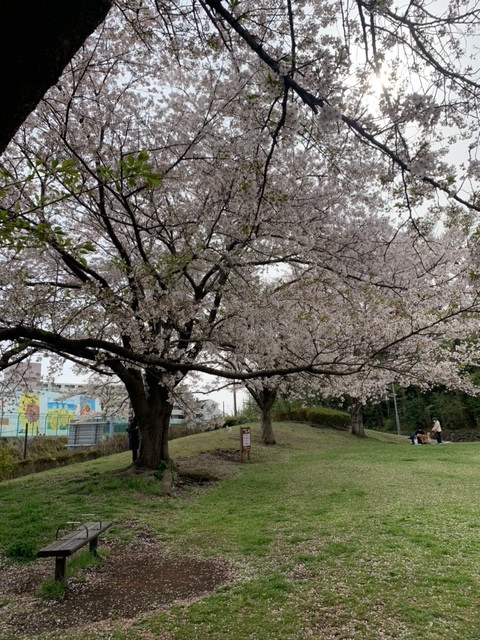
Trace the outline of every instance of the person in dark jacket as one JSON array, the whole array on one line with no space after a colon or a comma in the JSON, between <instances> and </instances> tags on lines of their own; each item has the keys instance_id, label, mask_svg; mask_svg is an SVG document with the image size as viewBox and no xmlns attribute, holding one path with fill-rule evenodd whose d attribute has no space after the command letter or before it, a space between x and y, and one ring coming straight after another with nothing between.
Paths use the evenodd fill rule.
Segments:
<instances>
[{"instance_id":1,"label":"person in dark jacket","mask_svg":"<svg viewBox=\"0 0 480 640\"><path fill-rule=\"evenodd\" d=\"M127 429L129 450L133 451L132 452L132 462L135 462L137 458L139 445L139 432L138 423L136 417L132 414L128 422Z\"/></svg>"}]
</instances>

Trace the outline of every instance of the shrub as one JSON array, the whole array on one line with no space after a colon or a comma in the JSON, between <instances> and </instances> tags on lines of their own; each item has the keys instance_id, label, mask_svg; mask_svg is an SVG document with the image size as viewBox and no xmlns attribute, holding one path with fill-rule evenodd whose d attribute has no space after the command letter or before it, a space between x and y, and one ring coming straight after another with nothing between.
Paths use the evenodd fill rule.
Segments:
<instances>
[{"instance_id":1,"label":"shrub","mask_svg":"<svg viewBox=\"0 0 480 640\"><path fill-rule=\"evenodd\" d=\"M9 446L5 445L0 445L0 480L7 478L11 473L15 465L14 459L14 455L12 450Z\"/></svg>"},{"instance_id":2,"label":"shrub","mask_svg":"<svg viewBox=\"0 0 480 640\"><path fill-rule=\"evenodd\" d=\"M207 430L201 427L186 425L176 425L169 429L169 440L172 440L190 435L203 432L203 431Z\"/></svg>"},{"instance_id":3,"label":"shrub","mask_svg":"<svg viewBox=\"0 0 480 640\"><path fill-rule=\"evenodd\" d=\"M123 452L128 450L128 436L125 432L125 434L114 434L112 438L105 438L102 442L98 447L102 455L110 455Z\"/></svg>"},{"instance_id":4,"label":"shrub","mask_svg":"<svg viewBox=\"0 0 480 640\"><path fill-rule=\"evenodd\" d=\"M21 561L26 562L36 559L36 548L32 542L26 541L16 541L8 546L5 553L8 557L17 561Z\"/></svg>"},{"instance_id":5,"label":"shrub","mask_svg":"<svg viewBox=\"0 0 480 640\"><path fill-rule=\"evenodd\" d=\"M306 413L308 422L313 425L318 425L324 427L348 430L351 422L351 418L349 413L333 409L322 407L314 407L307 409Z\"/></svg>"},{"instance_id":6,"label":"shrub","mask_svg":"<svg viewBox=\"0 0 480 640\"><path fill-rule=\"evenodd\" d=\"M308 422L307 409L306 407L295 407L290 410L291 418L293 420L299 422Z\"/></svg>"},{"instance_id":7,"label":"shrub","mask_svg":"<svg viewBox=\"0 0 480 640\"><path fill-rule=\"evenodd\" d=\"M65 449L68 439L65 437L54 436L56 437L37 436L28 440L28 445L29 457L40 457L55 456L65 451ZM23 441L21 445L23 448Z\"/></svg>"},{"instance_id":8,"label":"shrub","mask_svg":"<svg viewBox=\"0 0 480 640\"><path fill-rule=\"evenodd\" d=\"M95 459L102 456L102 452L98 449L87 449L89 450L71 451L63 451L56 455L51 454L38 457L29 457L15 462L9 477L20 477L26 475L64 466L70 464Z\"/></svg>"},{"instance_id":9,"label":"shrub","mask_svg":"<svg viewBox=\"0 0 480 640\"><path fill-rule=\"evenodd\" d=\"M274 419L278 421L285 421L306 422L308 421L307 416L307 408L300 406L298 407L284 407L278 411L275 415Z\"/></svg>"},{"instance_id":10,"label":"shrub","mask_svg":"<svg viewBox=\"0 0 480 640\"><path fill-rule=\"evenodd\" d=\"M51 578L44 581L40 586L37 592L37 596L45 600L54 600L62 598L66 592L66 588L65 584L61 581Z\"/></svg>"},{"instance_id":11,"label":"shrub","mask_svg":"<svg viewBox=\"0 0 480 640\"><path fill-rule=\"evenodd\" d=\"M251 396L249 395L246 400L246 401L243 405L242 409L242 413L246 418L248 422L258 421L260 417L261 412L257 404Z\"/></svg>"},{"instance_id":12,"label":"shrub","mask_svg":"<svg viewBox=\"0 0 480 640\"><path fill-rule=\"evenodd\" d=\"M248 421L247 417L243 415L238 415L236 416L225 416L224 421L224 426L227 427L244 424Z\"/></svg>"}]
</instances>

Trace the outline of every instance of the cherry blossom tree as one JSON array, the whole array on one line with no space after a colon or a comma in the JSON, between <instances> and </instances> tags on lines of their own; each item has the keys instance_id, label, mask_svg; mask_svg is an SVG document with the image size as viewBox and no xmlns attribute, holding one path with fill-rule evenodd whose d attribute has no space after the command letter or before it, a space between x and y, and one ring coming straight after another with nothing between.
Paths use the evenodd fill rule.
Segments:
<instances>
[{"instance_id":1,"label":"cherry blossom tree","mask_svg":"<svg viewBox=\"0 0 480 640\"><path fill-rule=\"evenodd\" d=\"M245 304L223 326L223 345L233 345L226 361L234 371L262 369L266 363L313 363L316 370L285 377L258 378L245 383L262 412L262 439L271 445L275 442L269 411L277 394L285 393L302 398L310 391L319 392L325 397L344 398L352 408L352 434L364 435L361 413L363 403L384 397L392 383L428 388L436 384L477 394L464 365L478 358L475 342L464 340L476 334L478 293L470 275L469 252L457 231L446 231L442 237L419 237L413 224L398 232L387 219L364 218L351 221L354 228L342 228L343 245L340 253L340 236L329 238L329 249L337 249L338 264L334 270L325 258L315 262L313 252L308 253L310 264L296 265L263 287L261 300Z\"/></svg>"},{"instance_id":2,"label":"cherry blossom tree","mask_svg":"<svg viewBox=\"0 0 480 640\"><path fill-rule=\"evenodd\" d=\"M298 191L298 182L304 179L295 149L273 154L276 144L267 125L271 116L268 105L245 112L244 104L257 88L257 78L248 76L232 88L229 73L221 74L223 58L211 68L207 59L199 75L198 65L183 68L173 85L171 52L153 59L141 42L133 52L132 42L114 21L103 26L102 36L91 45L88 65L73 63L61 86L51 92L35 115L35 127L22 129L2 167L9 184L4 193L1 290L3 307L0 337L4 341L3 366L11 364L16 354L47 349L100 372L114 374L124 383L141 428L141 447L137 465L152 468L169 459L167 434L174 390L214 338L223 321L223 298L240 301L260 278L259 268L287 262L310 249L310 230L321 225L332 199L337 200L329 180ZM166 77L169 85L152 90L149 79ZM289 224L294 214L299 221L294 237ZM307 166L325 163L323 155ZM217 372L202 364L202 371Z\"/></svg>"},{"instance_id":3,"label":"cherry blossom tree","mask_svg":"<svg viewBox=\"0 0 480 640\"><path fill-rule=\"evenodd\" d=\"M365 402L383 399L393 383L406 387L413 385L425 389L439 384L451 389L460 389L472 395L479 394L469 375L467 365L478 360L476 340L477 324L476 306L478 293L475 283L471 278L471 264L469 251L461 243L458 233L446 232L443 237L416 239L409 232L396 235L388 245L389 256L384 266L372 259L363 269L363 275L352 284L347 281L337 284L335 297L328 306L335 309L336 314L328 313L323 305L331 291L321 293L322 308L314 295L306 296L302 304L307 313L324 319L313 335L318 345L320 336L330 338L329 351L335 350L341 358L347 357L351 374L345 375L308 377L304 385L326 397L343 398L349 404L352 417L352 434L364 436L361 410ZM386 257L379 245L380 262ZM373 267L368 276L366 270Z\"/></svg>"}]
</instances>

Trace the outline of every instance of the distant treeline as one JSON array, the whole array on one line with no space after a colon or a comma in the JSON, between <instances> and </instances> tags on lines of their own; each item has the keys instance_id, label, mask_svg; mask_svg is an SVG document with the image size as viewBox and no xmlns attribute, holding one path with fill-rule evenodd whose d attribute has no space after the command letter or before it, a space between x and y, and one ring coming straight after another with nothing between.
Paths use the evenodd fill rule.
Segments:
<instances>
[{"instance_id":1,"label":"distant treeline","mask_svg":"<svg viewBox=\"0 0 480 640\"><path fill-rule=\"evenodd\" d=\"M395 390L400 427L402 433L410 433L418 427L426 429L431 427L432 418L436 417L440 420L443 429L448 437L453 440L473 440L480 439L480 397L473 397L459 391L450 391L439 387L426 392L414 387L405 389L398 386ZM369 405L364 408L364 423L366 428L395 432L397 431L393 398L393 392L388 399L376 405Z\"/></svg>"}]
</instances>

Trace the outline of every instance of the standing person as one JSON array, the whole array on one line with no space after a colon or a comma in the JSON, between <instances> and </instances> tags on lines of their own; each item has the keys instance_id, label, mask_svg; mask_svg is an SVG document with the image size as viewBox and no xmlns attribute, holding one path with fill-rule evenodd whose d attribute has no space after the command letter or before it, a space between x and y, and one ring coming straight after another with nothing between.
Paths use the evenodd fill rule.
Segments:
<instances>
[{"instance_id":1,"label":"standing person","mask_svg":"<svg viewBox=\"0 0 480 640\"><path fill-rule=\"evenodd\" d=\"M431 432L433 436L434 437L435 437L438 444L442 443L442 437L441 433L442 429L441 430L441 425L438 419L434 417L433 420L433 426Z\"/></svg>"},{"instance_id":2,"label":"standing person","mask_svg":"<svg viewBox=\"0 0 480 640\"><path fill-rule=\"evenodd\" d=\"M128 440L129 448L132 452L132 462L136 462L139 445L139 430L137 420L133 412L130 416L127 427Z\"/></svg>"}]
</instances>

